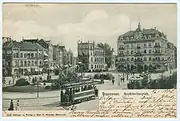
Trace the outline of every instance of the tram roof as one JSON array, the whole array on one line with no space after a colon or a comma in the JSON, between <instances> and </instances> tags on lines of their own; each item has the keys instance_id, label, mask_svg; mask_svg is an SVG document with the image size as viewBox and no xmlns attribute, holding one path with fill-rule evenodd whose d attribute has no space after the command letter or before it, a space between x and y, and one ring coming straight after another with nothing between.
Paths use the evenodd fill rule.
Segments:
<instances>
[{"instance_id":1,"label":"tram roof","mask_svg":"<svg viewBox=\"0 0 180 121\"><path fill-rule=\"evenodd\" d=\"M83 82L79 82L73 83L63 84L63 88L71 88L80 86L84 85L93 84L95 83L92 81L81 81Z\"/></svg>"}]
</instances>

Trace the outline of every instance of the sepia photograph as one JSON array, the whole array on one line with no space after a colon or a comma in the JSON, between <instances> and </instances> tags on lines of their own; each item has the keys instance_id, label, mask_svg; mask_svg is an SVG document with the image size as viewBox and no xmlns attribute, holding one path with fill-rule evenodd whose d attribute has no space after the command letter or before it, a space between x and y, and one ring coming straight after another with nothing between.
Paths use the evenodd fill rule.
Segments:
<instances>
[{"instance_id":1,"label":"sepia photograph","mask_svg":"<svg viewBox=\"0 0 180 121\"><path fill-rule=\"evenodd\" d=\"M119 95L119 93L111 93L119 91L126 95L149 95L157 90L163 91L163 94L173 94L173 107L176 101L177 77L177 3L115 3L111 4L105 3L30 3L4 3L2 6L2 89L2 108L3 112L25 111L47 111L76 111L80 110L93 111L99 110L103 106L99 106L105 98L99 98L103 95ZM109 93L101 92L103 90L111 91ZM170 116L169 112L162 117ZM138 93L145 90L146 93L140 94ZM163 90L176 90L168 92ZM136 115L140 117L143 116L139 114ZM115 116L119 118L124 116ZM136 91L136 94L131 93Z\"/></svg>"}]
</instances>

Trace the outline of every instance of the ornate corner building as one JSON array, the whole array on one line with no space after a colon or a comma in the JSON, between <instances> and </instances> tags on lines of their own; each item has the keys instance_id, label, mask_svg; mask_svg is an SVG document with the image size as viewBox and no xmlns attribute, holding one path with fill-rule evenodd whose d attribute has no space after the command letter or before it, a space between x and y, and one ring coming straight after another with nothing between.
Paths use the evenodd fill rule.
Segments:
<instances>
[{"instance_id":1,"label":"ornate corner building","mask_svg":"<svg viewBox=\"0 0 180 121\"><path fill-rule=\"evenodd\" d=\"M96 46L94 42L82 42L82 41L77 43L78 45L78 61L83 63L81 64L84 66L83 71L90 71L105 70L106 66L105 61L105 53L103 49Z\"/></svg>"},{"instance_id":2,"label":"ornate corner building","mask_svg":"<svg viewBox=\"0 0 180 121\"><path fill-rule=\"evenodd\" d=\"M176 68L177 52L177 48L172 43L168 42L166 35L155 28L147 29L141 29L141 25L139 22L137 29L133 31L129 31L124 34L119 36L117 42L117 55L116 66L119 71L138 72L148 71L151 72L162 72L171 69Z\"/></svg>"}]
</instances>

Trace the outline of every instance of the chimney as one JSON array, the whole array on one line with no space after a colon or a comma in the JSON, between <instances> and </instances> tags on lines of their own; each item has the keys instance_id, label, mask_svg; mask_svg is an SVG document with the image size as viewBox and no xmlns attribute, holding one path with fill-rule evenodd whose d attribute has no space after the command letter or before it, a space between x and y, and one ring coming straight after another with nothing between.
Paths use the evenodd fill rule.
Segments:
<instances>
[{"instance_id":1,"label":"chimney","mask_svg":"<svg viewBox=\"0 0 180 121\"><path fill-rule=\"evenodd\" d=\"M155 30L158 28L154 27Z\"/></svg>"}]
</instances>

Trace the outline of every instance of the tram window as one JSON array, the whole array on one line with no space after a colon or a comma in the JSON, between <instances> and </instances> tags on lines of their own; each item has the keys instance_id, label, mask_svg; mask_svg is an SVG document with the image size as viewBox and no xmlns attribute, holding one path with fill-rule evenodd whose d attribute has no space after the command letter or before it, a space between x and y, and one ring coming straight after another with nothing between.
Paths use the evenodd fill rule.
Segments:
<instances>
[{"instance_id":1,"label":"tram window","mask_svg":"<svg viewBox=\"0 0 180 121\"><path fill-rule=\"evenodd\" d=\"M89 84L88 89L92 89L92 85L90 85Z\"/></svg>"},{"instance_id":2,"label":"tram window","mask_svg":"<svg viewBox=\"0 0 180 121\"><path fill-rule=\"evenodd\" d=\"M82 91L86 90L85 89L85 86L82 86Z\"/></svg>"}]
</instances>

